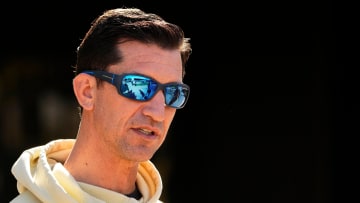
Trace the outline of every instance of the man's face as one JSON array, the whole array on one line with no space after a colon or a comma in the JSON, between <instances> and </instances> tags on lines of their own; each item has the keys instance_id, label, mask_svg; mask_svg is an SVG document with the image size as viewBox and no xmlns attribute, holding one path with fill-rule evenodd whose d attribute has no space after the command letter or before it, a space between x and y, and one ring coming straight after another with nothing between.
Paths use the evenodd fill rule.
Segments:
<instances>
[{"instance_id":1,"label":"man's face","mask_svg":"<svg viewBox=\"0 0 360 203\"><path fill-rule=\"evenodd\" d=\"M94 129L99 137L97 138L114 153L124 159L139 161L144 161L150 159L164 141L167 133L176 111L176 109L164 105L165 101L164 95L162 91L157 92L155 96L150 100L144 102L132 100L118 94L116 87L109 83L103 82L96 90L96 94L93 111ZM123 57L123 62L110 66L107 71L115 74L136 73L151 77L161 83L177 82L182 83L182 66L180 52L177 50L164 50L155 45L144 44L134 41L128 41L118 45Z\"/></svg>"}]
</instances>

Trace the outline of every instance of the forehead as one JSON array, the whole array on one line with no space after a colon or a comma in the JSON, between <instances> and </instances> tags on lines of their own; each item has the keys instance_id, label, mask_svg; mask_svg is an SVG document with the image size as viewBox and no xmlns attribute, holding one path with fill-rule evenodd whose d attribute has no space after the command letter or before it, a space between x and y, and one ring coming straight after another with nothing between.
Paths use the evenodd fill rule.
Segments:
<instances>
[{"instance_id":1,"label":"forehead","mask_svg":"<svg viewBox=\"0 0 360 203\"><path fill-rule=\"evenodd\" d=\"M138 73L152 77L159 81L163 82L167 82L172 81L181 82L182 78L182 64L180 52L179 50L170 50L161 48L154 44L146 44L136 41L127 41L118 45L118 48L123 58L121 63L114 65L112 68L115 73Z\"/></svg>"}]
</instances>

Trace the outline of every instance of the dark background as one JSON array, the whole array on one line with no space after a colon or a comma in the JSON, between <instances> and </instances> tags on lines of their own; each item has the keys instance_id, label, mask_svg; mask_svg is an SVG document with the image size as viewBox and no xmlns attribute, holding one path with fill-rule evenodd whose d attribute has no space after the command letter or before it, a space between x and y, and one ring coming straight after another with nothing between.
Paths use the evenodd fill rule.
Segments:
<instances>
[{"instance_id":1,"label":"dark background","mask_svg":"<svg viewBox=\"0 0 360 203\"><path fill-rule=\"evenodd\" d=\"M353 94L356 86L351 52L347 49L351 43L349 37L354 29L343 22L352 19L351 6L343 6L330 1L241 2L237 1L201 2L185 1L129 1L75 2L55 1L39 4L33 2L21 3L14 1L1 7L0 76L0 131L2 159L0 179L1 197L5 203L17 195L16 182L10 172L10 167L23 150L59 138L75 138L78 123L77 106L71 87L72 69L76 59L75 51L93 19L106 9L124 6L130 7L135 6L149 12L157 13L169 21L180 25L191 39L193 50L188 66L185 82L191 86L191 96L186 108L178 111L171 130L165 143L153 160L163 175L164 183L163 199L167 202L242 202L246 203L265 202L303 202L330 203L348 198L351 192L344 189L353 166L352 157L355 151L352 137L359 134L352 125L358 123L359 101ZM341 190L347 191L341 196Z\"/></svg>"}]
</instances>

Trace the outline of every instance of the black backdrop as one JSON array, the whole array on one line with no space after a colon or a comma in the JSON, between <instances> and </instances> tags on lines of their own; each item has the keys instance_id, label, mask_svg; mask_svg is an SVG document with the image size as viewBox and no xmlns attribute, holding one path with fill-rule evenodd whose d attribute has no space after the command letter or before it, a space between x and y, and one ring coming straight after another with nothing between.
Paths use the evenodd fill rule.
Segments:
<instances>
[{"instance_id":1,"label":"black backdrop","mask_svg":"<svg viewBox=\"0 0 360 203\"><path fill-rule=\"evenodd\" d=\"M335 174L348 166L346 155L353 152L350 135L357 135L350 126L358 121L355 117L359 102L350 96L353 76L347 64L348 56L344 54L345 43L340 43L338 38L346 38L347 34L339 31L348 28L341 23L343 8L330 2L276 2L272 1L258 2L199 2L185 1L134 1L69 3L61 1L38 4L31 2L24 3L12 2L1 9L0 99L2 151L4 158L1 168L0 186L2 199L7 202L16 195L16 183L10 172L11 165L24 149L52 139L74 137L77 126L77 111L71 87L72 68L75 62L75 49L94 18L106 9L123 6L136 6L150 12L158 13L167 20L181 25L193 43L193 53L189 62L185 82L191 86L191 97L186 108L178 111L173 125L165 144L153 158L164 178L164 199L169 202L335 202L337 197L335 182L343 182ZM54 119L43 127L44 121ZM57 108L66 109L59 113Z\"/></svg>"}]
</instances>

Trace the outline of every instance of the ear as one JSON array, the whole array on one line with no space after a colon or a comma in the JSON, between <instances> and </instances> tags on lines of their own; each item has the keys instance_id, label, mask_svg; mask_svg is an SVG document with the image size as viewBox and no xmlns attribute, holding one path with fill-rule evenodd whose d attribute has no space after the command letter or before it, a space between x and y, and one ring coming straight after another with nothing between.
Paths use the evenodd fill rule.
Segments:
<instances>
[{"instance_id":1,"label":"ear","mask_svg":"<svg viewBox=\"0 0 360 203\"><path fill-rule=\"evenodd\" d=\"M91 110L93 107L94 101L94 97L96 85L96 79L93 77L89 75L84 73L79 73L73 80L73 87L74 93L80 106L84 109L87 110Z\"/></svg>"}]
</instances>

